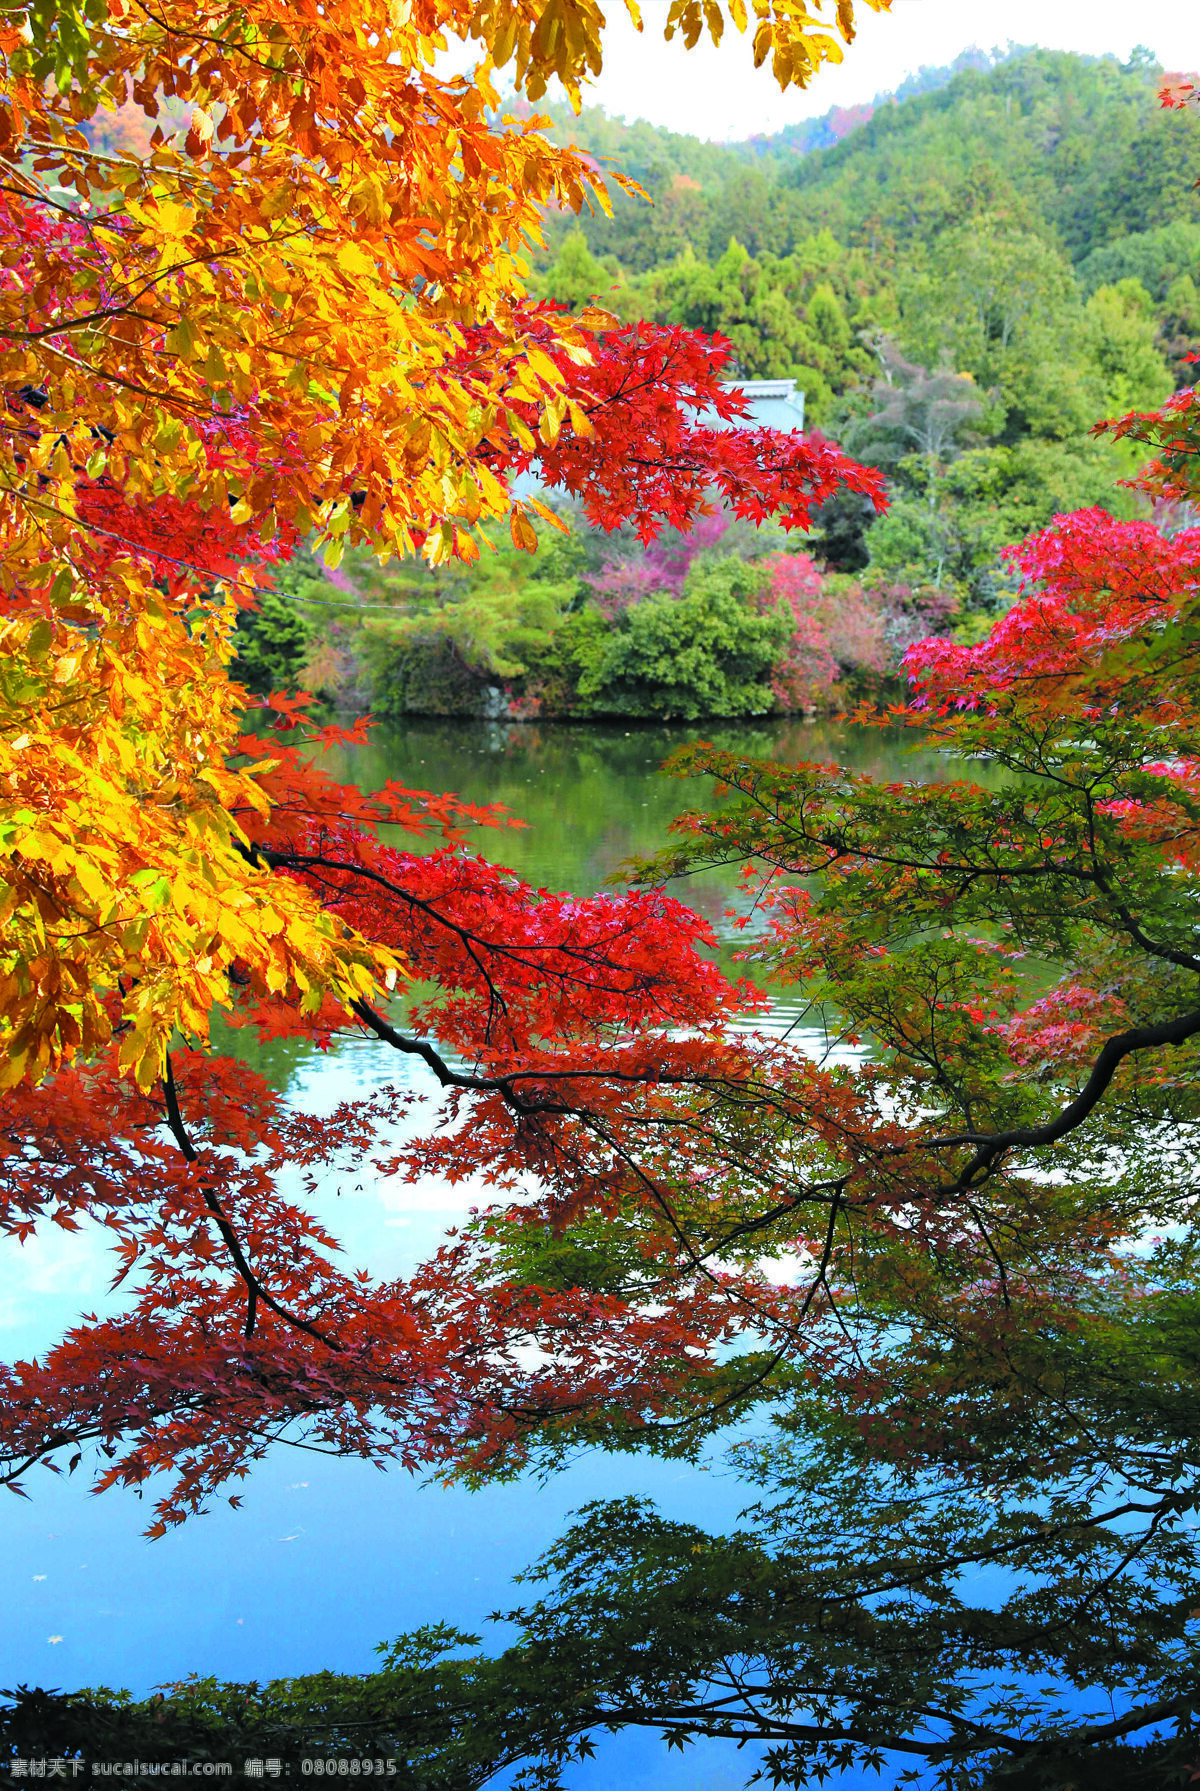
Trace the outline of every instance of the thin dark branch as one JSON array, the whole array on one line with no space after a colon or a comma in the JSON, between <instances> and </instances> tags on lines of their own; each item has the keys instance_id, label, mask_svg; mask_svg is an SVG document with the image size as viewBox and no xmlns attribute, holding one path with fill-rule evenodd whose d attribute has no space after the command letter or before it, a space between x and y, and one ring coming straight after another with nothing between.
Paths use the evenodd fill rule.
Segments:
<instances>
[{"instance_id":1,"label":"thin dark branch","mask_svg":"<svg viewBox=\"0 0 1200 1791\"><path fill-rule=\"evenodd\" d=\"M200 1185L203 1200L216 1222L218 1230L247 1289L248 1303L244 1334L249 1339L254 1333L259 1300L287 1324L302 1331L336 1352L341 1353L343 1346L317 1326L293 1313L279 1302L259 1281L246 1258L236 1233L211 1186L203 1180ZM185 1160L191 1164L199 1163L199 1156L186 1129L179 1104L171 1056L166 1053L163 1083L168 1125Z\"/></svg>"}]
</instances>

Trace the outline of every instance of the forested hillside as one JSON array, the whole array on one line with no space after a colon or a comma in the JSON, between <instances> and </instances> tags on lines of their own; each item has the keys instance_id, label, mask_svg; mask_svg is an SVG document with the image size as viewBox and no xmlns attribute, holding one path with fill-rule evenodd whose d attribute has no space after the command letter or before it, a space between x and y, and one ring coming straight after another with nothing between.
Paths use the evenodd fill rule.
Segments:
<instances>
[{"instance_id":1,"label":"forested hillside","mask_svg":"<svg viewBox=\"0 0 1200 1791\"><path fill-rule=\"evenodd\" d=\"M621 317L720 333L732 343L731 377L796 379L806 396L808 422L887 473L891 508L879 519L862 499L841 497L825 508L808 540L767 540L715 523L703 540L674 544L676 574L629 538L589 538L536 564L507 549L478 575L384 581L366 566L352 566L340 613L315 601L314 569L290 574L292 595L307 600L263 619L248 655L272 653L321 685L333 701L403 711L685 715L838 704L884 681L919 619L976 639L1016 590L1001 550L1059 513L1098 505L1128 517L1139 503L1120 482L1136 468L1132 450L1089 434L1096 419L1155 404L1192 377L1187 355L1200 340L1200 113L1160 107L1164 71L1140 51L1128 63L1032 49L972 58L954 70L922 72L914 91L748 143L718 146L590 111L554 119L553 133L639 180L651 203L613 189L613 213L551 214L531 272L535 292L575 310L597 298ZM723 599L727 624L702 671L685 677L669 639L682 623L672 605L710 587L715 557L760 561L756 578L739 575ZM632 636L651 626L641 604L657 604L664 633L631 685ZM792 630L782 647L760 624L786 607ZM404 607L397 619L353 612L354 598ZM806 154L808 141L842 137Z\"/></svg>"},{"instance_id":2,"label":"forested hillside","mask_svg":"<svg viewBox=\"0 0 1200 1791\"><path fill-rule=\"evenodd\" d=\"M573 303L591 281L626 314L725 330L747 377L794 373L810 386L810 407L830 411L826 388L841 396L859 370L863 331L891 330L903 349L931 360L948 353L956 368L986 383L996 375L995 344L1009 350L1037 324L1042 341L1022 343L1035 360L1068 354L1039 369L1047 380L1072 363L1065 338L1098 288L1137 278L1159 327L1158 348L1178 361L1178 336L1195 328L1195 274L1200 255L1200 122L1193 113L1165 113L1156 99L1164 71L1140 56L1130 64L1029 49L986 70L963 68L938 90L877 107L871 119L828 150L789 154L787 134L756 160L744 146L718 147L585 113L575 135L588 152L632 170L652 197L652 207L614 192L614 215L551 219L538 275L545 291Z\"/></svg>"},{"instance_id":3,"label":"forested hillside","mask_svg":"<svg viewBox=\"0 0 1200 1791\"><path fill-rule=\"evenodd\" d=\"M1200 222L1195 182L1200 173L1200 127L1192 116L1164 113L1157 100L1164 72L1150 56L1137 52L1130 63L1027 48L1003 57L976 57L970 66L924 73L930 91L877 100L867 120L824 148L818 141L848 115L836 114L741 144L718 145L660 130L641 121L626 125L594 109L557 119L554 133L638 179L654 203L650 210L613 190L615 217L585 216L580 226L593 252L613 255L626 270L661 265L675 218L669 204L671 192L687 191L687 242L707 259L724 251L732 232L751 253L784 256L825 227L847 248L865 248L893 264L919 245L930 246L943 229L997 203L1053 232L1075 265L1104 244L1174 221ZM560 215L547 223L551 261L576 220Z\"/></svg>"}]
</instances>

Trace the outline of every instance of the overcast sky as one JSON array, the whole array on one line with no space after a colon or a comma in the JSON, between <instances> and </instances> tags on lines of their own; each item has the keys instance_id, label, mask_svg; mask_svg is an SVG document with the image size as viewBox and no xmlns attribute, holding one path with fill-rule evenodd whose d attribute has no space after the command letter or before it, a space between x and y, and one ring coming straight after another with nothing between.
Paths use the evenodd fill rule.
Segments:
<instances>
[{"instance_id":1,"label":"overcast sky","mask_svg":"<svg viewBox=\"0 0 1200 1791\"><path fill-rule=\"evenodd\" d=\"M1016 43L1127 57L1134 44L1146 44L1169 70L1200 68L1200 4L1195 0L1149 0L1139 7L1111 0L1007 0L1004 6L979 4L977 0L893 0L892 12L880 16L856 5L861 28L841 67L825 68L805 94L781 94L766 70L754 71L749 44L730 28L719 51L705 41L688 53L678 38L666 45L661 32L669 0L641 0L646 29L640 37L630 26L621 0L609 0L604 72L589 94L610 113L717 140L732 140L779 129L794 121L867 100L893 88L922 65L945 65L964 49Z\"/></svg>"}]
</instances>

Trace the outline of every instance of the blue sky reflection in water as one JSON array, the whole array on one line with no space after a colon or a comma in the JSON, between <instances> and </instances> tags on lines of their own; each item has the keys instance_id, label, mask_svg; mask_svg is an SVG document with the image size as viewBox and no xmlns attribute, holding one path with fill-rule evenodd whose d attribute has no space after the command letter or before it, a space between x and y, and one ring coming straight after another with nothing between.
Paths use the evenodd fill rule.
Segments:
<instances>
[{"instance_id":1,"label":"blue sky reflection in water","mask_svg":"<svg viewBox=\"0 0 1200 1791\"><path fill-rule=\"evenodd\" d=\"M30 1477L31 1501L8 1500L0 1543L0 1594L8 1619L0 1634L0 1685L26 1683L68 1688L100 1683L139 1691L194 1671L230 1679L263 1679L321 1669L369 1671L376 1643L438 1618L470 1629L518 1598L510 1576L534 1559L585 1500L634 1492L656 1499L667 1515L721 1529L752 1498L713 1451L706 1467L586 1452L544 1487L531 1480L472 1493L294 1449L279 1449L244 1482L240 1511L224 1504L153 1545L141 1540L153 1492L89 1495L87 1478ZM541 886L593 891L626 855L658 844L673 814L706 798L707 789L657 776L664 754L699 731L434 722L381 732L332 768L369 788L391 776L418 787L504 804L531 825L481 836L478 848ZM10 1361L47 1347L85 1310L107 1306L111 1262L97 1228L9 1247L9 1275L0 1296L0 1354ZM331 1172L318 1196L321 1213L353 1261L381 1276L407 1272L482 1191L351 1178L340 1187ZM669 1755L654 1733L599 1739L597 1759L570 1775L572 1791L612 1786L670 1791L735 1791L752 1770L750 1752L714 1742ZM424 1070L371 1040L357 1038L325 1057L290 1042L264 1048L238 1034L235 1047L278 1085L318 1112L381 1081L415 1083ZM706 730L720 745L784 759L840 760L878 776L931 776L945 768L890 736L826 725L766 722ZM679 892L717 924L729 897L729 885L710 880ZM773 1024L786 1025L795 1010L780 1002Z\"/></svg>"}]
</instances>

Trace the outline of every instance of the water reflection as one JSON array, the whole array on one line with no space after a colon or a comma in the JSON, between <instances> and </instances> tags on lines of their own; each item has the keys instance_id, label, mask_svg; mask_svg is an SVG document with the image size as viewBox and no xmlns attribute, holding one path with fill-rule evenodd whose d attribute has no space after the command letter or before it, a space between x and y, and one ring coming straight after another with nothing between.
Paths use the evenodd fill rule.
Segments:
<instances>
[{"instance_id":1,"label":"water reflection","mask_svg":"<svg viewBox=\"0 0 1200 1791\"><path fill-rule=\"evenodd\" d=\"M627 859L662 845L673 817L712 798L711 782L663 777L659 768L670 753L697 737L694 729L584 725L537 725L423 720L373 732L369 744L330 753L330 772L371 791L390 779L438 793L453 792L480 804L502 803L527 824L520 829L480 830L472 843L537 886L591 894ZM342 1245L344 1262L366 1265L375 1277L409 1273L486 1192L463 1184L385 1182L367 1169L347 1173L334 1164L321 1179L313 1207ZM124 1310L129 1290L110 1291L113 1259L103 1227L87 1226L73 1235L52 1228L23 1245L8 1244L10 1272L0 1303L0 1356L7 1360L45 1350L86 1311L108 1314ZM429 1096L420 1121L425 1125L439 1091L419 1060L401 1056L373 1037L347 1034L322 1053L305 1040L259 1040L252 1031L216 1024L213 1046L241 1058L299 1106L318 1114L391 1083ZM948 772L944 761L900 732L789 720L711 730L707 736L720 748L788 762L837 762L881 779L940 777ZM722 967L736 975L732 944L746 942L722 924L735 892L734 873L691 878L677 892L725 934ZM820 1055L826 1041L806 1024L806 1015L794 989L773 990L770 1012L754 1018L754 1027L788 1035Z\"/></svg>"},{"instance_id":2,"label":"water reflection","mask_svg":"<svg viewBox=\"0 0 1200 1791\"><path fill-rule=\"evenodd\" d=\"M836 763L879 779L930 780L948 775L947 762L904 731L869 729L834 721L808 723L791 718L707 729L587 724L529 724L417 719L373 731L368 745L333 750L325 761L332 775L370 792L390 780L438 794L451 792L480 805L500 804L523 826L472 830L471 847L538 887L590 894L602 887L626 859L651 853L664 844L675 816L713 801L712 780L663 776L660 768L669 755L700 736L722 749L789 763ZM736 897L736 875L730 873L696 876L676 885L673 892L707 919L724 943L721 964L730 974L743 974L732 961L732 947L746 942L724 920ZM273 1041L261 1046L249 1033L220 1033L220 1044L252 1064L279 1089L290 1089L315 1054L304 1042ZM359 1087L375 1074L394 1082L405 1074L388 1048L371 1039L338 1042L333 1055ZM793 992L780 992L763 1024L774 1032L792 1028L800 1015ZM424 849L409 836L395 836L405 849Z\"/></svg>"},{"instance_id":3,"label":"water reflection","mask_svg":"<svg viewBox=\"0 0 1200 1791\"><path fill-rule=\"evenodd\" d=\"M318 1670L369 1671L375 1641L440 1617L471 1629L511 1599L510 1577L561 1531L567 1514L588 1498L635 1492L655 1497L671 1515L723 1528L734 1523L745 1492L719 1465L702 1477L682 1464L586 1455L535 1497L525 1484L475 1493L421 1487L400 1473L376 1474L363 1465L278 1452L247 1481L242 1512L220 1511L151 1546L137 1540L150 1511L130 1493L89 1501L85 1479L35 1489L32 1505L13 1504L0 1544L0 1588L10 1620L0 1637L0 1684L123 1684L139 1691L192 1670L242 1680ZM388 780L507 807L529 825L480 835L476 847L538 886L592 893L626 857L655 850L676 814L709 800L712 786L660 777L657 768L696 730L425 721L376 731L368 745L330 754L329 770L370 790ZM331 1166L314 1203L351 1262L382 1278L408 1272L485 1191L434 1183L401 1184ZM127 1296L107 1292L112 1260L99 1227L9 1246L10 1281L0 1306L0 1355L9 1360L45 1348L85 1311L119 1310ZM298 1104L317 1113L390 1082L437 1094L424 1067L368 1037L346 1037L323 1055L301 1041L269 1041L223 1028L213 1042L241 1056ZM712 730L713 744L756 756L838 762L883 779L945 776L945 763L898 734L790 721ZM612 1786L673 1791L740 1787L756 1761L715 1744L669 1758L653 1735L601 1738L596 1760L569 1776L571 1791ZM680 895L715 923L732 897L733 877L690 880ZM804 1021L793 990L780 992L764 1024L781 1032Z\"/></svg>"}]
</instances>

